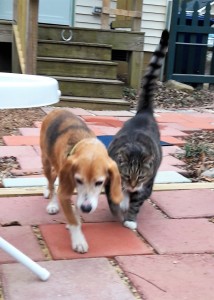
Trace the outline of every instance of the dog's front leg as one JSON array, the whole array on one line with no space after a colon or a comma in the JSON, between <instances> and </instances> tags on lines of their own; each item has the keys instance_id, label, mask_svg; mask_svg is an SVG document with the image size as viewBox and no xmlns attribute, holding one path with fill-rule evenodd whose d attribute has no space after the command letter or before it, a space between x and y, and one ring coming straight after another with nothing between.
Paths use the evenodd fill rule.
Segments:
<instances>
[{"instance_id":1,"label":"dog's front leg","mask_svg":"<svg viewBox=\"0 0 214 300\"><path fill-rule=\"evenodd\" d=\"M82 253L84 253L88 251L88 245L83 233L81 229L81 223L80 218L75 210L76 209L71 207L70 197L61 197L59 194L59 199L63 210L65 215L68 222L67 228L69 229L71 237L72 245L72 249L77 252Z\"/></svg>"}]
</instances>

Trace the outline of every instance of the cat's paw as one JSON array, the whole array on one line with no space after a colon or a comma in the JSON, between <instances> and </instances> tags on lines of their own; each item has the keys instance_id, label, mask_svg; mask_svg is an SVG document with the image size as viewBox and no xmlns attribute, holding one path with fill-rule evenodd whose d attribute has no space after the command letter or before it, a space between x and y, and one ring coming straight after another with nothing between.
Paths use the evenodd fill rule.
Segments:
<instances>
[{"instance_id":1,"label":"cat's paw","mask_svg":"<svg viewBox=\"0 0 214 300\"><path fill-rule=\"evenodd\" d=\"M124 226L132 230L135 230L137 227L137 222L131 221L124 221L123 224Z\"/></svg>"}]
</instances>

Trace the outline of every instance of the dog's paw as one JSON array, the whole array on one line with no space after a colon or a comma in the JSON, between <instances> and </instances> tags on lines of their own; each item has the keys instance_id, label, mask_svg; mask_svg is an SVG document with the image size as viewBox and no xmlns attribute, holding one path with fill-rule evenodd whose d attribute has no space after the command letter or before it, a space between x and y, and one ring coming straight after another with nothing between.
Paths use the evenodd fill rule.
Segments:
<instances>
[{"instance_id":1,"label":"dog's paw","mask_svg":"<svg viewBox=\"0 0 214 300\"><path fill-rule=\"evenodd\" d=\"M72 249L77 252L80 253L84 253L88 252L88 245L84 237L83 238L76 240L78 239L74 240L73 238L72 243Z\"/></svg>"},{"instance_id":2,"label":"dog's paw","mask_svg":"<svg viewBox=\"0 0 214 300\"><path fill-rule=\"evenodd\" d=\"M53 214L57 214L59 211L59 207L57 203L55 201L54 203L50 202L47 206L46 209L48 213L48 214L52 215Z\"/></svg>"},{"instance_id":3,"label":"dog's paw","mask_svg":"<svg viewBox=\"0 0 214 300\"><path fill-rule=\"evenodd\" d=\"M137 227L137 223L133 221L124 221L123 225L128 228L132 230L135 230Z\"/></svg>"},{"instance_id":4,"label":"dog's paw","mask_svg":"<svg viewBox=\"0 0 214 300\"><path fill-rule=\"evenodd\" d=\"M82 233L81 229L81 225L73 226L75 225L69 225L69 229L71 234L72 244L72 249L77 252L80 253L86 253L88 250L88 245L83 233Z\"/></svg>"}]
</instances>

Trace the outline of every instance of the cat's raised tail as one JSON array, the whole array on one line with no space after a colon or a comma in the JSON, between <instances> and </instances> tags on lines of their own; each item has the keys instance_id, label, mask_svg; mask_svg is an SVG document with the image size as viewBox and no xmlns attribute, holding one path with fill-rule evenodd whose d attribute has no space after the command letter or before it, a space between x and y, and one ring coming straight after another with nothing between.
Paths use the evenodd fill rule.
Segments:
<instances>
[{"instance_id":1,"label":"cat's raised tail","mask_svg":"<svg viewBox=\"0 0 214 300\"><path fill-rule=\"evenodd\" d=\"M143 77L142 82L141 89L139 97L137 110L137 114L143 112L147 111L153 113L153 96L156 82L160 73L160 70L162 66L163 60L165 57L168 47L169 32L165 29L162 33L160 40L160 42L153 54L145 74Z\"/></svg>"}]
</instances>

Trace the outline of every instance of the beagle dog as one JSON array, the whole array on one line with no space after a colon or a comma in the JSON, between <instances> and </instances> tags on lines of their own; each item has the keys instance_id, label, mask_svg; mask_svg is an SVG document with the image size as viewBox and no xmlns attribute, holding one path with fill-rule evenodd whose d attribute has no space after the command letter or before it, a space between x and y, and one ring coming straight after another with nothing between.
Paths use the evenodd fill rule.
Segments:
<instances>
[{"instance_id":1,"label":"beagle dog","mask_svg":"<svg viewBox=\"0 0 214 300\"><path fill-rule=\"evenodd\" d=\"M112 200L118 205L122 199L121 180L118 168L116 164L108 155L107 149L102 142L97 139L95 135L80 118L76 116L67 110L57 109L49 113L44 119L42 123L40 135L40 142L42 161L44 173L48 181L47 189L43 196L50 199L47 209L48 214L56 214L59 210L58 199L67 220L72 242L72 249L80 253L84 253L88 251L88 245L81 228L81 224L78 210L84 213L94 212L98 204L98 198L106 182L110 180ZM72 208L71 203L71 198L75 188L77 195L76 205ZM56 195L54 187L54 182L58 176L59 182L58 190Z\"/></svg>"}]
</instances>

